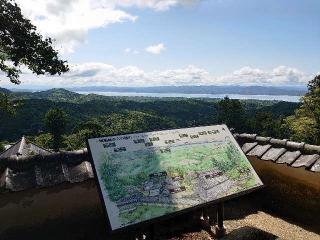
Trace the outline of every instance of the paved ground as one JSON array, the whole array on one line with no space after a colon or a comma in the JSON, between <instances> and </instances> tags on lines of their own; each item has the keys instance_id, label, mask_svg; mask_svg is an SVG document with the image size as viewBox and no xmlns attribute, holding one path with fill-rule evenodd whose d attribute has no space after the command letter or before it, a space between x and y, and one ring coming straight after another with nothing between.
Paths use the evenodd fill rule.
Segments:
<instances>
[{"instance_id":1,"label":"paved ground","mask_svg":"<svg viewBox=\"0 0 320 240\"><path fill-rule=\"evenodd\" d=\"M307 230L297 225L271 215L261 211L247 216L241 219L229 220L225 220L225 226L227 230L227 236L221 239L226 240L254 240L252 239L267 240L281 239L290 240L320 240L320 235L317 234L309 230ZM178 236L169 238L164 237L160 237L157 239L184 240L208 240L217 239L214 235L207 231L201 230L195 230L194 232L186 233L182 233Z\"/></svg>"},{"instance_id":2,"label":"paved ground","mask_svg":"<svg viewBox=\"0 0 320 240\"><path fill-rule=\"evenodd\" d=\"M290 207L290 212L283 212L283 205L279 206L268 198L268 194L261 192L261 194L254 194L235 199L225 203L225 226L227 230L227 235L220 240L320 240L320 221L318 212L313 209L311 209L306 212L297 207ZM0 239L9 240L23 239L26 240L40 240L44 239L49 240L64 239L87 240L132 240L135 233L129 231L111 236L106 236L105 228L105 219L102 213L96 214L89 212L77 212L78 215L58 221L49 222L45 225L41 225L30 228L13 229L7 232L7 237ZM155 224L155 240L215 240L214 231L202 230L200 222L200 211L178 216L174 218ZM210 215L214 216L216 206L212 206L212 209L208 209ZM274 209L267 208L262 201L263 199L267 200L268 206L272 206ZM289 217L290 213L294 213L297 215ZM284 203L288 205L291 203L287 201ZM313 214L308 217L308 213Z\"/></svg>"}]
</instances>

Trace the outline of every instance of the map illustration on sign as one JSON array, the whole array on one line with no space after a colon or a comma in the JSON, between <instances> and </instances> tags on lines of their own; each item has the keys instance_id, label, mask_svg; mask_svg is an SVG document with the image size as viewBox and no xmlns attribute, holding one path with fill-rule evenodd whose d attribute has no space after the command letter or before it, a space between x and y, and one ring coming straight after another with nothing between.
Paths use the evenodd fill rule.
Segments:
<instances>
[{"instance_id":1,"label":"map illustration on sign","mask_svg":"<svg viewBox=\"0 0 320 240\"><path fill-rule=\"evenodd\" d=\"M228 129L225 125L211 126L179 129L105 137L88 139L88 146L91 154L111 228L111 230L115 230L190 208L216 200L238 195L242 192L257 188L263 185L253 168Z\"/></svg>"}]
</instances>

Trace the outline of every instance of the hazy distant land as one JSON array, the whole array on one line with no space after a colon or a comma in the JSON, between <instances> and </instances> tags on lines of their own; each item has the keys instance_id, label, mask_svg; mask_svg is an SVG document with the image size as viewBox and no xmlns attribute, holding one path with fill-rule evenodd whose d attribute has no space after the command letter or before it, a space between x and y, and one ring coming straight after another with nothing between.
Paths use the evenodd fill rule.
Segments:
<instances>
[{"instance_id":1,"label":"hazy distant land","mask_svg":"<svg viewBox=\"0 0 320 240\"><path fill-rule=\"evenodd\" d=\"M145 93L172 93L195 94L229 94L252 95L277 95L298 96L302 96L307 92L307 88L303 86L289 86L291 87L285 86L277 87L269 86L271 87L265 86L216 86L210 85L212 86L168 86L146 87L125 87L103 86L92 86L82 87L66 88L69 90L79 92L112 92Z\"/></svg>"}]
</instances>

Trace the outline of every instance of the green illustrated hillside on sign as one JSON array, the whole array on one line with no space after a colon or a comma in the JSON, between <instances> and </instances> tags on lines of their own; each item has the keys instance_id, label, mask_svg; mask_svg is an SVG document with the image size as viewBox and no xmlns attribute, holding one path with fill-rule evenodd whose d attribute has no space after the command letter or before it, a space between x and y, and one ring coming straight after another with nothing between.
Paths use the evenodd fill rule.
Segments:
<instances>
[{"instance_id":1,"label":"green illustrated hillside on sign","mask_svg":"<svg viewBox=\"0 0 320 240\"><path fill-rule=\"evenodd\" d=\"M262 183L228 129L225 125L172 130L89 139L88 143L96 171L111 228L114 230L153 219L159 217L220 199L262 186Z\"/></svg>"}]
</instances>

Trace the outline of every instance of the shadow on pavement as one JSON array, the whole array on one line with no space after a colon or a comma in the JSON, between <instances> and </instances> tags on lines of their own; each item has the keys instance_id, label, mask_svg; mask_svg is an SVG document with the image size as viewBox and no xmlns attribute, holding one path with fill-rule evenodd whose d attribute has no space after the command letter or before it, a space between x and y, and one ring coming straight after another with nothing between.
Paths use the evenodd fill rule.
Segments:
<instances>
[{"instance_id":1,"label":"shadow on pavement","mask_svg":"<svg viewBox=\"0 0 320 240\"><path fill-rule=\"evenodd\" d=\"M238 229L231 231L228 235L223 238L220 239L223 240L257 240L255 239L264 240L276 240L276 239L280 240L278 237L272 234L253 227L249 227L245 226L247 227L242 227Z\"/></svg>"}]
</instances>

